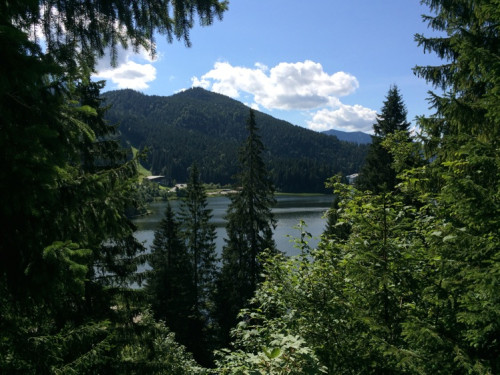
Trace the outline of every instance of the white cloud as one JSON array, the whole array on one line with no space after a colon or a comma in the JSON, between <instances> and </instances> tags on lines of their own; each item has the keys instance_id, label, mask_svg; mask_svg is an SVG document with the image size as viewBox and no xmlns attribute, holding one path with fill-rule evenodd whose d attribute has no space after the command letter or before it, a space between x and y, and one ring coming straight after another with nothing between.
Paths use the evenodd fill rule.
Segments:
<instances>
[{"instance_id":1,"label":"white cloud","mask_svg":"<svg viewBox=\"0 0 500 375\"><path fill-rule=\"evenodd\" d=\"M95 78L109 80L119 88L144 89L149 87L148 83L156 79L156 68L151 64L158 60L158 57L153 58L145 49L141 48L136 52L129 49L125 49L120 46L118 48L117 60L115 68L111 67L111 59L109 53L99 60L96 66L96 73L92 76ZM144 61L148 63L139 63Z\"/></svg>"},{"instance_id":2,"label":"white cloud","mask_svg":"<svg viewBox=\"0 0 500 375\"><path fill-rule=\"evenodd\" d=\"M192 87L200 87L205 89L209 89L210 87L210 83L208 80L204 79L199 79L196 77L192 77L191 79L192 83Z\"/></svg>"},{"instance_id":3,"label":"white cloud","mask_svg":"<svg viewBox=\"0 0 500 375\"><path fill-rule=\"evenodd\" d=\"M145 89L149 87L148 83L156 79L156 68L150 64L139 64L132 61L129 61L116 67L118 68L101 71L94 75L95 78L102 78L111 80L118 88Z\"/></svg>"},{"instance_id":4,"label":"white cloud","mask_svg":"<svg viewBox=\"0 0 500 375\"><path fill-rule=\"evenodd\" d=\"M289 63L283 62L270 69L262 63L256 63L254 68L233 66L227 62L218 62L214 64L214 68L199 78L192 77L193 86L200 86L237 99L242 91L253 95L255 103L267 109L295 110L300 109L314 109L329 105L340 97L353 93L358 87L358 80L353 76L344 72L338 72L331 75L325 72L321 64L307 60L303 62Z\"/></svg>"},{"instance_id":5,"label":"white cloud","mask_svg":"<svg viewBox=\"0 0 500 375\"><path fill-rule=\"evenodd\" d=\"M254 64L256 68L263 71L267 71L269 68L265 64L258 62L257 62Z\"/></svg>"},{"instance_id":6,"label":"white cloud","mask_svg":"<svg viewBox=\"0 0 500 375\"><path fill-rule=\"evenodd\" d=\"M359 105L352 106L348 105L340 104L338 108L333 110L325 108L318 111L312 116L312 120L307 122L309 128L318 131L325 131L333 128L338 130L349 131L355 131L372 132L372 126L376 120L376 111Z\"/></svg>"},{"instance_id":7,"label":"white cloud","mask_svg":"<svg viewBox=\"0 0 500 375\"><path fill-rule=\"evenodd\" d=\"M341 103L340 98L354 93L360 87L357 79L353 75L341 71L331 74L325 72L321 64L307 60L303 62L290 63L282 62L271 68L259 62L255 63L253 68L234 66L227 62L215 62L213 69L200 77L192 77L192 87L201 87L235 98L241 98L243 93L250 94L253 98L252 108L263 108L269 110L277 109L282 110L306 110L311 119L306 123L311 130L321 131L333 128L348 131L360 130L370 133L376 117L376 111L359 105L352 106Z\"/></svg>"},{"instance_id":8,"label":"white cloud","mask_svg":"<svg viewBox=\"0 0 500 375\"><path fill-rule=\"evenodd\" d=\"M258 104L256 103L244 103L246 106L251 108L257 111L260 111L260 108Z\"/></svg>"}]
</instances>

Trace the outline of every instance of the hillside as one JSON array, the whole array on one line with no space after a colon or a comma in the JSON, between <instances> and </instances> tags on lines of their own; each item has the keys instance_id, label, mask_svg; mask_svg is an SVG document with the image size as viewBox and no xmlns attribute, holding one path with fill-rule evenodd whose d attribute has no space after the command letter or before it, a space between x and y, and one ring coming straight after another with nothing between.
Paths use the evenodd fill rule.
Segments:
<instances>
[{"instance_id":1,"label":"hillside","mask_svg":"<svg viewBox=\"0 0 500 375\"><path fill-rule=\"evenodd\" d=\"M363 132L358 131L354 132L346 132L334 129L330 129L321 133L332 136L336 136L339 140L344 141L361 144L370 144L372 141L371 135Z\"/></svg>"},{"instance_id":2,"label":"hillside","mask_svg":"<svg viewBox=\"0 0 500 375\"><path fill-rule=\"evenodd\" d=\"M186 181L188 169L194 160L198 163L204 181L223 184L233 183L232 177L237 173L239 147L246 136L245 125L249 110L245 105L228 97L210 92L196 87L168 97L149 96L130 90L120 90L107 92L103 96L110 107L106 117L113 123L118 123L124 141L137 148L150 150L144 164L152 173L165 175L170 183ZM260 134L267 151L264 157L278 190L290 192L313 192L324 191L324 180L337 173L350 174L358 171L366 154L366 146L343 142L335 138L306 129L272 117L257 111L256 119Z\"/></svg>"}]
</instances>

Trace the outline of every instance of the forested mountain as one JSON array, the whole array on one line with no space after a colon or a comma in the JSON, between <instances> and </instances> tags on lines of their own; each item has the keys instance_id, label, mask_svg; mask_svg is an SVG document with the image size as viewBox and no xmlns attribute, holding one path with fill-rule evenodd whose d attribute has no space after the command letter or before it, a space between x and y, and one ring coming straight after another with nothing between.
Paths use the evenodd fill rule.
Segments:
<instances>
[{"instance_id":1,"label":"forested mountain","mask_svg":"<svg viewBox=\"0 0 500 375\"><path fill-rule=\"evenodd\" d=\"M169 183L187 181L189 166L195 161L199 164L202 181L224 184L233 183L232 177L237 173L238 149L245 137L245 123L249 110L245 105L228 97L198 88L193 88L168 97L148 96L132 90L111 91L103 94L110 108L106 117L113 123L118 123L124 141L140 149L147 148L148 154L144 164L155 174L165 175ZM358 171L365 158L367 147L346 142L279 120L260 112L255 112L255 119L266 150L264 159L275 183L277 190L292 192L323 192L325 179L337 173L348 174Z\"/></svg>"},{"instance_id":2,"label":"forested mountain","mask_svg":"<svg viewBox=\"0 0 500 375\"><path fill-rule=\"evenodd\" d=\"M336 136L339 140L361 144L370 144L372 141L371 135L360 131L350 132L346 132L333 129L321 132L325 134L332 136Z\"/></svg>"}]
</instances>

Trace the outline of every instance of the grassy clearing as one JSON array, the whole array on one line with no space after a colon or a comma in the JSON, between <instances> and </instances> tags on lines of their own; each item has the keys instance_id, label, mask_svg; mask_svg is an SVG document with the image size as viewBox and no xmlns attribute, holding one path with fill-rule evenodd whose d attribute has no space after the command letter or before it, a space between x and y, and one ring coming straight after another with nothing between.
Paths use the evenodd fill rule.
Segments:
<instances>
[{"instance_id":1,"label":"grassy clearing","mask_svg":"<svg viewBox=\"0 0 500 375\"><path fill-rule=\"evenodd\" d=\"M146 169L138 160L137 163L137 169L139 174L138 178L141 182L143 178L152 175L152 173L151 171ZM131 147L133 154L133 155L135 158L138 152L138 149Z\"/></svg>"}]
</instances>

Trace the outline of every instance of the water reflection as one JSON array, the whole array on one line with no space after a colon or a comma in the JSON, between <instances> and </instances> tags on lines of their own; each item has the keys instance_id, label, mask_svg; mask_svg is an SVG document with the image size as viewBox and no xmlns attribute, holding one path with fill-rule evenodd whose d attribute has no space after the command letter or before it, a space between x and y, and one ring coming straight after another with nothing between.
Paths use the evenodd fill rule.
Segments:
<instances>
[{"instance_id":1,"label":"water reflection","mask_svg":"<svg viewBox=\"0 0 500 375\"><path fill-rule=\"evenodd\" d=\"M326 211L330 206L333 199L332 195L305 196L295 195L277 196L277 206L273 208L273 212L277 221L277 225L274 236L278 249L289 255L296 255L299 251L293 245L289 236L296 237L300 234L294 227L297 226L300 220L304 220L307 225L307 231L311 233L314 237L319 237L325 228L326 220L323 216ZM146 248L150 247L154 238L154 232L158 227L159 223L163 217L166 206L166 202L155 202L150 205L151 214L138 218L134 222L138 228L135 234L138 240L145 243ZM216 224L217 238L216 242L219 255L224 244L224 239L226 235L224 218L230 200L226 197L212 197L208 199L208 208L212 210L213 217L212 221ZM170 201L174 212L179 209L180 201ZM310 240L312 246L317 245L317 240Z\"/></svg>"}]
</instances>

